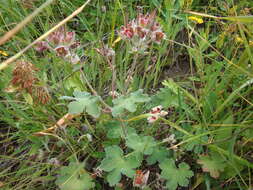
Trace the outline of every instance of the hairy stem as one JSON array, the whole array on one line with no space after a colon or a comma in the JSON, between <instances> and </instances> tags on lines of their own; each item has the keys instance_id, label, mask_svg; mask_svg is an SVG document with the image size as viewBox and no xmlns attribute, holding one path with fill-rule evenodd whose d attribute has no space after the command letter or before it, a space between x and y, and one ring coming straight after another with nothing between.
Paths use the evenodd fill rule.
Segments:
<instances>
[{"instance_id":1,"label":"hairy stem","mask_svg":"<svg viewBox=\"0 0 253 190\"><path fill-rule=\"evenodd\" d=\"M130 82L135 70L137 63L138 58L138 54L137 52L134 56L132 65L127 75L127 76L125 85L126 93L129 86Z\"/></svg>"},{"instance_id":2,"label":"hairy stem","mask_svg":"<svg viewBox=\"0 0 253 190\"><path fill-rule=\"evenodd\" d=\"M109 110L111 110L111 107L107 104L106 104L102 98L98 94L89 82L82 69L80 69L81 75L81 76L86 83L93 94L94 95L98 97L100 101L104 106L106 108Z\"/></svg>"}]
</instances>

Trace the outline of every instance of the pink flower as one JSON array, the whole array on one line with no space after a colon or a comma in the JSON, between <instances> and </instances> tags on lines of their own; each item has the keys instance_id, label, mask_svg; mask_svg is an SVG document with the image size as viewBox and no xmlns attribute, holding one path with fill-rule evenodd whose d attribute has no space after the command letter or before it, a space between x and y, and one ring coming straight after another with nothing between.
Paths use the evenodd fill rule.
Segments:
<instances>
[{"instance_id":1,"label":"pink flower","mask_svg":"<svg viewBox=\"0 0 253 190\"><path fill-rule=\"evenodd\" d=\"M138 26L137 28L136 26L136 30L137 34L140 38L144 38L147 34L147 30L146 30L143 28Z\"/></svg>"},{"instance_id":2,"label":"pink flower","mask_svg":"<svg viewBox=\"0 0 253 190\"><path fill-rule=\"evenodd\" d=\"M70 32L66 31L65 27L61 27L59 28L55 31L50 34L47 39L48 42L54 46L65 45L69 45L69 46L75 42L75 32Z\"/></svg>"},{"instance_id":3,"label":"pink flower","mask_svg":"<svg viewBox=\"0 0 253 190\"><path fill-rule=\"evenodd\" d=\"M169 113L167 112L162 110L162 106L160 105L158 106L157 106L151 109L150 113L149 111L150 115L147 119L149 124L150 123L154 123L157 119L158 121L159 117L163 117L167 115Z\"/></svg>"},{"instance_id":4,"label":"pink flower","mask_svg":"<svg viewBox=\"0 0 253 190\"><path fill-rule=\"evenodd\" d=\"M61 27L59 28L55 31L50 34L47 39L48 42L53 45L57 46L61 43L63 43L65 36L65 31L64 27Z\"/></svg>"},{"instance_id":5,"label":"pink flower","mask_svg":"<svg viewBox=\"0 0 253 190\"><path fill-rule=\"evenodd\" d=\"M148 13L146 14L147 15L139 14L137 18L138 24L142 26L143 27L151 27L155 22L156 11L154 11L150 14Z\"/></svg>"},{"instance_id":6,"label":"pink flower","mask_svg":"<svg viewBox=\"0 0 253 190\"><path fill-rule=\"evenodd\" d=\"M154 11L150 13L145 14L147 15L139 14L136 19L134 19L124 26L121 27L118 33L123 40L126 40L131 43L132 47L132 51L136 51L143 52L148 48L150 43L154 42L158 44L164 39L165 39L166 35L163 33L162 28L158 22L156 22L156 12Z\"/></svg>"},{"instance_id":7,"label":"pink flower","mask_svg":"<svg viewBox=\"0 0 253 190\"><path fill-rule=\"evenodd\" d=\"M59 46L61 47L56 47L55 49L57 56L64 57L68 55L69 53L69 49L65 46Z\"/></svg>"},{"instance_id":8,"label":"pink flower","mask_svg":"<svg viewBox=\"0 0 253 190\"><path fill-rule=\"evenodd\" d=\"M158 121L159 116L157 115L153 115L147 118L149 124L150 123L154 123L157 119Z\"/></svg>"},{"instance_id":9,"label":"pink flower","mask_svg":"<svg viewBox=\"0 0 253 190\"><path fill-rule=\"evenodd\" d=\"M45 50L50 49L50 45L51 46L51 50L54 50L57 56L63 57L64 58L74 64L78 63L80 60L79 56L73 51L80 45L80 42L76 42L75 39L75 32L71 31L67 31L65 27L60 27L55 31L50 34L47 39L47 41L42 41L36 44L35 49L40 52L44 51Z\"/></svg>"},{"instance_id":10,"label":"pink flower","mask_svg":"<svg viewBox=\"0 0 253 190\"><path fill-rule=\"evenodd\" d=\"M162 107L160 104L159 106L155 106L157 107L152 108L150 113L152 114L156 114L161 112L162 108Z\"/></svg>"},{"instance_id":11,"label":"pink flower","mask_svg":"<svg viewBox=\"0 0 253 190\"><path fill-rule=\"evenodd\" d=\"M122 28L121 26L120 34L123 39L127 39L125 38L131 39L133 37L134 33L134 32L133 28L129 25L127 27L123 26Z\"/></svg>"},{"instance_id":12,"label":"pink flower","mask_svg":"<svg viewBox=\"0 0 253 190\"><path fill-rule=\"evenodd\" d=\"M66 32L65 36L64 41L66 44L70 44L74 43L75 39L75 32Z\"/></svg>"},{"instance_id":13,"label":"pink flower","mask_svg":"<svg viewBox=\"0 0 253 190\"><path fill-rule=\"evenodd\" d=\"M153 41L154 41L159 44L160 44L161 40L165 39L165 34L163 32L159 31L155 31L155 33L154 31L152 37Z\"/></svg>"},{"instance_id":14,"label":"pink flower","mask_svg":"<svg viewBox=\"0 0 253 190\"><path fill-rule=\"evenodd\" d=\"M35 46L35 50L39 52L42 52L49 49L49 47L48 43L44 41L39 41L41 42L37 42Z\"/></svg>"}]
</instances>

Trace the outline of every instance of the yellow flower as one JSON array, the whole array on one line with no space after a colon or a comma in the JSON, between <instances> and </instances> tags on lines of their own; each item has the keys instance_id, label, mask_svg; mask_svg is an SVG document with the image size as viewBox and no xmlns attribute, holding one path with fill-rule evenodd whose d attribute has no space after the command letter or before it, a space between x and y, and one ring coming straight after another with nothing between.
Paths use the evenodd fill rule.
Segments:
<instances>
[{"instance_id":1,"label":"yellow flower","mask_svg":"<svg viewBox=\"0 0 253 190\"><path fill-rule=\"evenodd\" d=\"M243 39L237 35L235 38L235 41L238 43L243 43Z\"/></svg>"},{"instance_id":2,"label":"yellow flower","mask_svg":"<svg viewBox=\"0 0 253 190\"><path fill-rule=\"evenodd\" d=\"M4 51L0 50L0 54L4 56L8 56L8 54Z\"/></svg>"},{"instance_id":3,"label":"yellow flower","mask_svg":"<svg viewBox=\"0 0 253 190\"><path fill-rule=\"evenodd\" d=\"M204 22L202 18L200 18L193 16L189 16L188 19L189 19L196 22L198 24L202 24Z\"/></svg>"},{"instance_id":4,"label":"yellow flower","mask_svg":"<svg viewBox=\"0 0 253 190\"><path fill-rule=\"evenodd\" d=\"M249 46L253 46L253 41L251 39L249 42Z\"/></svg>"}]
</instances>

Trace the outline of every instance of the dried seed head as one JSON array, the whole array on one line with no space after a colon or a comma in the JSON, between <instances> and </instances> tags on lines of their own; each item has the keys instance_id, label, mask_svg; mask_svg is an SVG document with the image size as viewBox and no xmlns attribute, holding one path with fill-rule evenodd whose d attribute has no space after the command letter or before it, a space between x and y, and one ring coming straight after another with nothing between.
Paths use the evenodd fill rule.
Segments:
<instances>
[{"instance_id":1,"label":"dried seed head","mask_svg":"<svg viewBox=\"0 0 253 190\"><path fill-rule=\"evenodd\" d=\"M30 91L31 93L34 83L39 80L35 77L35 71L37 71L37 70L34 66L34 65L28 62L23 61L19 61L17 62L12 74L12 78L11 82L13 86L16 86L22 90L22 89L26 89L29 93Z\"/></svg>"},{"instance_id":2,"label":"dried seed head","mask_svg":"<svg viewBox=\"0 0 253 190\"><path fill-rule=\"evenodd\" d=\"M41 104L47 104L50 100L51 98L47 89L46 88L46 87L41 86L39 87L35 87L33 92L32 95L32 96L35 100L36 101Z\"/></svg>"},{"instance_id":3,"label":"dried seed head","mask_svg":"<svg viewBox=\"0 0 253 190\"><path fill-rule=\"evenodd\" d=\"M38 103L45 104L49 102L50 98L50 96L47 89L45 87L41 86L39 87L35 85L38 84L39 80L35 75L35 72L39 70L38 69L34 67L34 65L28 62L22 61L18 61L13 71L12 75L11 85L21 91L22 90L23 90L29 93Z\"/></svg>"}]
</instances>

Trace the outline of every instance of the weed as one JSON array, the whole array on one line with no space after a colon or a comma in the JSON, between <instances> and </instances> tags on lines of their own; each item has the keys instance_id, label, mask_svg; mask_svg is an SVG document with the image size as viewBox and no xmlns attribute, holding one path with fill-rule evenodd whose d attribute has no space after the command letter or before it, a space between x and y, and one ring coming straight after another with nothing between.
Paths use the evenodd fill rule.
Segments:
<instances>
[{"instance_id":1,"label":"weed","mask_svg":"<svg viewBox=\"0 0 253 190\"><path fill-rule=\"evenodd\" d=\"M81 7L84 2L80 0L72 1L63 0L54 2L47 1L47 6L42 6L29 22L22 22L19 29L13 35L0 39L3 44L0 51L0 60L4 62L0 66L0 147L0 189L60 189L64 190L107 189L252 189L252 156L253 114L252 43L253 39L252 26L252 3L244 1L220 1L214 0L207 3L201 0L159 1L154 0L140 1L89 1ZM32 13L34 9L44 3L42 0L20 1L9 0L0 3L0 35L4 34ZM21 60L11 63L22 56ZM71 16L64 19L73 12Z\"/></svg>"}]
</instances>

